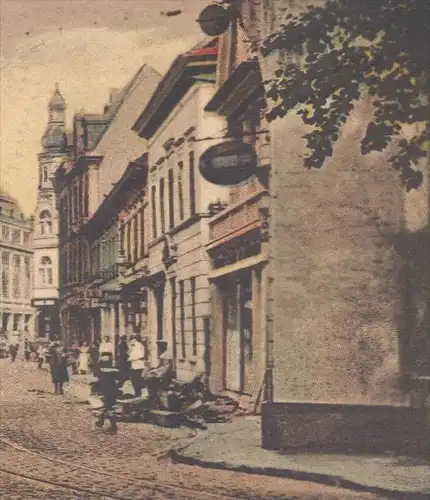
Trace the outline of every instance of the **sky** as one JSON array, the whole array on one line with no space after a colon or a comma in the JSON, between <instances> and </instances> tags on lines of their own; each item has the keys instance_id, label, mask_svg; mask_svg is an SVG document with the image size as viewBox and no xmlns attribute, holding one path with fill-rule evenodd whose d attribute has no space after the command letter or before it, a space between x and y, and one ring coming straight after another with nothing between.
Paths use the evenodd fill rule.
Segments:
<instances>
[{"instance_id":1,"label":"sky","mask_svg":"<svg viewBox=\"0 0 430 500\"><path fill-rule=\"evenodd\" d=\"M47 122L47 104L57 81L67 104L67 120L70 127L74 112L84 109L88 112L100 112L108 99L109 89L123 87L145 62L164 74L175 57L204 38L195 19L210 0L0 0L0 186L17 199L26 215L30 215L35 210L38 176L37 154L41 152L40 141ZM181 9L183 14L169 18L161 13Z\"/></svg>"}]
</instances>

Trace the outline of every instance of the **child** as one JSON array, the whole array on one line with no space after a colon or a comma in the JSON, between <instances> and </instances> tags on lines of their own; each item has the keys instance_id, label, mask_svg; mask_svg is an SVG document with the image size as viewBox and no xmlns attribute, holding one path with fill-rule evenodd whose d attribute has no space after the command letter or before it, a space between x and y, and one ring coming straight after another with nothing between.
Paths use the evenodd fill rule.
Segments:
<instances>
[{"instance_id":1,"label":"child","mask_svg":"<svg viewBox=\"0 0 430 500\"><path fill-rule=\"evenodd\" d=\"M110 427L109 432L113 434L117 434L117 424L115 412L115 406L117 398L119 394L119 370L112 367L112 357L102 355L96 375L98 379L97 385L97 390L102 396L104 405L99 415L99 419L96 423L97 427L102 428L106 419L110 420Z\"/></svg>"}]
</instances>

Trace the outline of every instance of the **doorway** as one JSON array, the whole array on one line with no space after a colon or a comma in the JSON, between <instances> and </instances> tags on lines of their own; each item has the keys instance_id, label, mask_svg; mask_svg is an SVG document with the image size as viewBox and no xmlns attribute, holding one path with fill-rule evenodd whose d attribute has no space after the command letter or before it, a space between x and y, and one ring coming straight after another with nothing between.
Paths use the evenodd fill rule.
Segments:
<instances>
[{"instance_id":1,"label":"doorway","mask_svg":"<svg viewBox=\"0 0 430 500\"><path fill-rule=\"evenodd\" d=\"M240 274L233 280L229 280L229 284L225 286L223 293L224 342L224 386L226 390L234 392L249 393L251 388L247 387L247 381L252 370L253 356L253 325L252 302L252 273L249 271Z\"/></svg>"}]
</instances>

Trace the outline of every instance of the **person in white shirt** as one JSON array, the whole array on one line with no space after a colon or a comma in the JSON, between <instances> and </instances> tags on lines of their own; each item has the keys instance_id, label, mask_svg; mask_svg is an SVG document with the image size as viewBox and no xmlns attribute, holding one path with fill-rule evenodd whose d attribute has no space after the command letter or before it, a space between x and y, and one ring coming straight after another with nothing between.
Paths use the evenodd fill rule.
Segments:
<instances>
[{"instance_id":1,"label":"person in white shirt","mask_svg":"<svg viewBox=\"0 0 430 500\"><path fill-rule=\"evenodd\" d=\"M129 360L131 364L131 381L136 397L141 397L142 393L142 373L145 368L145 348L139 335L131 339L130 343Z\"/></svg>"},{"instance_id":2,"label":"person in white shirt","mask_svg":"<svg viewBox=\"0 0 430 500\"><path fill-rule=\"evenodd\" d=\"M100 357L104 355L114 356L114 347L109 336L104 336L103 342L100 345L99 351L99 355Z\"/></svg>"}]
</instances>

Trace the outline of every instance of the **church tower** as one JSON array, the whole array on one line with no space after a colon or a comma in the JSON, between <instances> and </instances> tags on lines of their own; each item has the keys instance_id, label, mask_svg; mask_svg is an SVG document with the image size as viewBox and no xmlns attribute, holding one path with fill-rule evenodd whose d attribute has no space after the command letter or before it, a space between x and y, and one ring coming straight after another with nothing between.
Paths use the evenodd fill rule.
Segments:
<instances>
[{"instance_id":1,"label":"church tower","mask_svg":"<svg viewBox=\"0 0 430 500\"><path fill-rule=\"evenodd\" d=\"M66 127L66 103L56 83L55 89L48 103L48 122L41 141L42 151L38 156L39 170L39 180L34 231L34 272L33 305L36 309L35 329L37 338L49 340L60 336L60 327L58 309L59 283L59 232L57 202L53 182L56 170L63 160L69 156L70 150L68 146Z\"/></svg>"}]
</instances>

